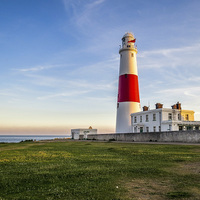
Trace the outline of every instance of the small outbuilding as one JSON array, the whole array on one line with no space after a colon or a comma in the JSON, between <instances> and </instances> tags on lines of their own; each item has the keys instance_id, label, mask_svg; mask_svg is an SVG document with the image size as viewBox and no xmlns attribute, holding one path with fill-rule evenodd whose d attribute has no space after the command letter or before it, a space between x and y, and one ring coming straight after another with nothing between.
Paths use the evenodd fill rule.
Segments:
<instances>
[{"instance_id":1,"label":"small outbuilding","mask_svg":"<svg viewBox=\"0 0 200 200\"><path fill-rule=\"evenodd\" d=\"M71 133L72 139L78 140L81 139L87 139L88 134L97 134L97 129L93 129L91 126L87 129L82 129L84 128L76 129L71 129Z\"/></svg>"}]
</instances>

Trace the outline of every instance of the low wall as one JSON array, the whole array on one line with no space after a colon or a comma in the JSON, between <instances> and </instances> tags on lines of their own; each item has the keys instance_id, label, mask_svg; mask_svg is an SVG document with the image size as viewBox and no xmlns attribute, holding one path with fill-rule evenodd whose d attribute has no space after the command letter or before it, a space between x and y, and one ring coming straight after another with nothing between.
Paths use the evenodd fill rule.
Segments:
<instances>
[{"instance_id":1,"label":"low wall","mask_svg":"<svg viewBox=\"0 0 200 200\"><path fill-rule=\"evenodd\" d=\"M145 142L175 142L194 143L200 143L200 131L198 130L196 131L177 131L159 132L139 133L127 133L107 134L90 134L88 135L88 139L95 140L110 141L108 140L125 141Z\"/></svg>"}]
</instances>

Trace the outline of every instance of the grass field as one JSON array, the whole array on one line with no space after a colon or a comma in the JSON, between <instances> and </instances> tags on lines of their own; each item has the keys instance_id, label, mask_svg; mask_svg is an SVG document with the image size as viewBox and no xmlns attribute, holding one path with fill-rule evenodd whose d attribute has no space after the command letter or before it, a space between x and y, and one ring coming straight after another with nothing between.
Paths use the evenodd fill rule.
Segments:
<instances>
[{"instance_id":1,"label":"grass field","mask_svg":"<svg viewBox=\"0 0 200 200\"><path fill-rule=\"evenodd\" d=\"M15 200L31 199L38 200L48 199L46 200L59 199L74 200L78 199L83 200L112 200L139 199L143 200L148 199L156 200L171 199L184 199L195 200L200 199L200 146L180 145L139 144L118 143L108 142L75 142L71 141L65 142L58 142L26 142L15 144L0 144L0 200L8 199Z\"/></svg>"}]
</instances>

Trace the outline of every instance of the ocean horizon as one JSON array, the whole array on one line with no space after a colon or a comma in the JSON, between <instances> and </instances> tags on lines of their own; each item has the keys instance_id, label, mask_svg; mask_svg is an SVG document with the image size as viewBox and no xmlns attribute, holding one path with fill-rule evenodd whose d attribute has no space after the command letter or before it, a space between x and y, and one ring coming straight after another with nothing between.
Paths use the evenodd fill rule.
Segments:
<instances>
[{"instance_id":1,"label":"ocean horizon","mask_svg":"<svg viewBox=\"0 0 200 200\"><path fill-rule=\"evenodd\" d=\"M0 143L17 143L28 140L38 141L41 140L52 140L58 138L69 138L72 136L68 135L8 135L4 134L6 135L0 135Z\"/></svg>"}]
</instances>

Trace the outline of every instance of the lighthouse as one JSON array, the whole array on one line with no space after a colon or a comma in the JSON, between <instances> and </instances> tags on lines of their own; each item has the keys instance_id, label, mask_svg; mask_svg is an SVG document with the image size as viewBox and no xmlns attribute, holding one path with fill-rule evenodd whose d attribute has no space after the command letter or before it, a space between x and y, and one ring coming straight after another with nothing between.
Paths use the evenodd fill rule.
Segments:
<instances>
[{"instance_id":1,"label":"lighthouse","mask_svg":"<svg viewBox=\"0 0 200 200\"><path fill-rule=\"evenodd\" d=\"M118 85L118 93L117 112L116 129L116 133L125 133L132 132L131 127L131 116L130 118L131 113L139 112L140 110L139 84L138 81L137 62L136 58L137 50L135 43L136 40L132 33L127 33L123 36L122 41L122 45L119 50L120 58L119 80Z\"/></svg>"}]
</instances>

